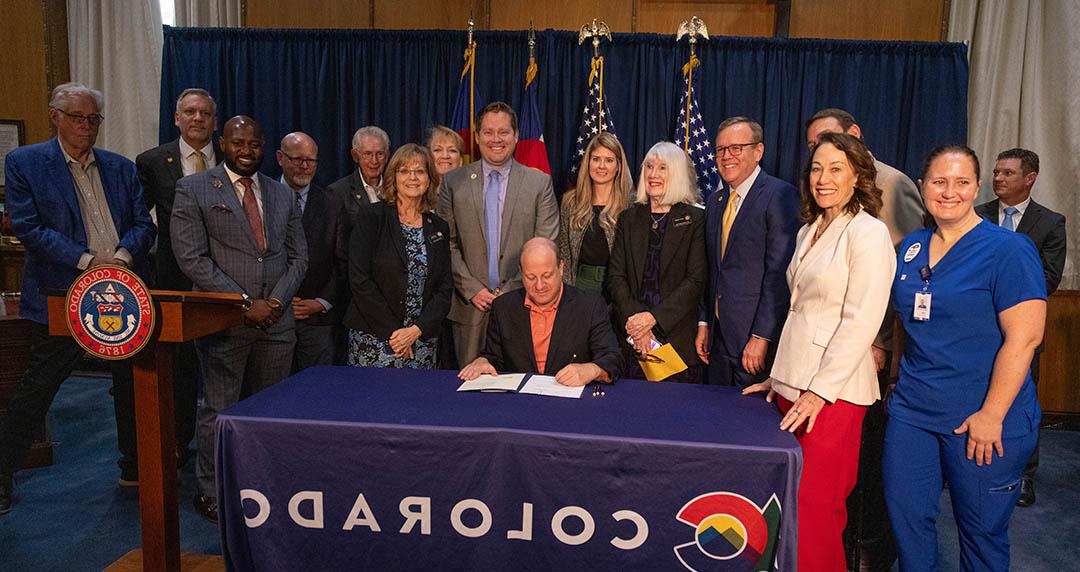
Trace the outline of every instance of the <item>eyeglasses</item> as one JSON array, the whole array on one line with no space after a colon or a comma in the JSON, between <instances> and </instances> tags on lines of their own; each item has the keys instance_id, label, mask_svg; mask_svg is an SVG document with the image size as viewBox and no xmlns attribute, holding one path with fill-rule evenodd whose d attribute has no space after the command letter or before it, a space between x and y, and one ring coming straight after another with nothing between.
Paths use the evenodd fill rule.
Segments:
<instances>
[{"instance_id":1,"label":"eyeglasses","mask_svg":"<svg viewBox=\"0 0 1080 572\"><path fill-rule=\"evenodd\" d=\"M733 157L737 157L741 155L745 147L757 146L758 142L750 142L752 143L739 144L735 144L724 146L715 147L715 153L717 157L722 157L726 151Z\"/></svg>"},{"instance_id":2,"label":"eyeglasses","mask_svg":"<svg viewBox=\"0 0 1080 572\"><path fill-rule=\"evenodd\" d=\"M427 175L427 170L419 168L416 169L400 168L395 172L400 176L405 177L414 176L418 178L421 178Z\"/></svg>"},{"instance_id":3,"label":"eyeglasses","mask_svg":"<svg viewBox=\"0 0 1080 572\"><path fill-rule=\"evenodd\" d=\"M53 106L52 108L68 117L71 121L78 125L87 124L93 127L99 126L102 122L104 118L102 115L98 114L85 115L70 113L62 109Z\"/></svg>"},{"instance_id":4,"label":"eyeglasses","mask_svg":"<svg viewBox=\"0 0 1080 572\"><path fill-rule=\"evenodd\" d=\"M285 157L296 167L301 168L305 168L309 166L315 166L319 160L315 159L311 159L298 157L294 157L289 155L283 151L280 151L284 157Z\"/></svg>"},{"instance_id":5,"label":"eyeglasses","mask_svg":"<svg viewBox=\"0 0 1080 572\"><path fill-rule=\"evenodd\" d=\"M373 159L382 160L388 155L385 151L370 152L372 151L365 151L360 153L361 158L365 160L369 160Z\"/></svg>"}]
</instances>

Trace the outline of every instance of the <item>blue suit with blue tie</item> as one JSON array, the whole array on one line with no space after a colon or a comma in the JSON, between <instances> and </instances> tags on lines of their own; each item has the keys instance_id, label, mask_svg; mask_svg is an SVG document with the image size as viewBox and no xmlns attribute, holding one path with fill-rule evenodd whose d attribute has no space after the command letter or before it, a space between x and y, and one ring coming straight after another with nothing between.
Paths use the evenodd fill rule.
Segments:
<instances>
[{"instance_id":1,"label":"blue suit with blue tie","mask_svg":"<svg viewBox=\"0 0 1080 572\"><path fill-rule=\"evenodd\" d=\"M769 369L768 362L758 375L752 375L742 367L743 350L752 335L768 340L773 349L779 338L788 309L790 293L786 280L786 270L794 251L796 235L801 224L799 192L790 184L767 174L762 170L758 174L738 209L730 230L726 250L721 254L722 218L733 190L728 186L708 198L706 206L706 242L709 273L703 305L702 320L709 324L711 334L707 380L711 384L745 387L766 379Z\"/></svg>"}]
</instances>

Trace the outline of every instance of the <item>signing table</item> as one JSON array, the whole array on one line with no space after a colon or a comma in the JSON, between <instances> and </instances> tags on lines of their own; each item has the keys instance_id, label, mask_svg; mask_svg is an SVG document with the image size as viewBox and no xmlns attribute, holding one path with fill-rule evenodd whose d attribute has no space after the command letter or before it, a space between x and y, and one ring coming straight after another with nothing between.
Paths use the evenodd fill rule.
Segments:
<instances>
[{"instance_id":1,"label":"signing table","mask_svg":"<svg viewBox=\"0 0 1080 572\"><path fill-rule=\"evenodd\" d=\"M734 388L621 381L597 397L587 388L581 400L501 393L459 393L454 372L323 367L308 369L223 412L218 418L217 469L223 552L228 569L242 571L351 570L709 570L766 571L775 558L781 571L795 570L796 501L802 454L793 436L777 429L780 417L762 398L741 397Z\"/></svg>"}]
</instances>

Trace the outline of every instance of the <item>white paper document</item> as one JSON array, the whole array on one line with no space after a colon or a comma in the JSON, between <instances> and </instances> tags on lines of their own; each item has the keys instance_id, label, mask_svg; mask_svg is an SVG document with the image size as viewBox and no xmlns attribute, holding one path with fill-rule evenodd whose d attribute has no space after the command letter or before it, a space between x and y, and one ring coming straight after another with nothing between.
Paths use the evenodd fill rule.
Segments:
<instances>
[{"instance_id":1,"label":"white paper document","mask_svg":"<svg viewBox=\"0 0 1080 572\"><path fill-rule=\"evenodd\" d=\"M516 391L525 377L525 374L519 373L510 373L512 374L489 375L485 374L480 376L473 380L462 383L456 391Z\"/></svg>"},{"instance_id":2,"label":"white paper document","mask_svg":"<svg viewBox=\"0 0 1080 572\"><path fill-rule=\"evenodd\" d=\"M565 386L557 382L555 377L543 375L532 375L518 393L550 396L568 398L581 398L584 390L584 386L574 387Z\"/></svg>"}]
</instances>

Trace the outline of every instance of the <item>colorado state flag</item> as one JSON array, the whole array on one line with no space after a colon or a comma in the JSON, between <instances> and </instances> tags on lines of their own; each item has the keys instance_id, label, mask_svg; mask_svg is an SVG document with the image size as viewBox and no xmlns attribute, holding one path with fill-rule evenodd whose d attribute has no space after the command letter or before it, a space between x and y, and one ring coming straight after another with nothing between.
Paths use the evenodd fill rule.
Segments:
<instances>
[{"instance_id":1,"label":"colorado state flag","mask_svg":"<svg viewBox=\"0 0 1080 572\"><path fill-rule=\"evenodd\" d=\"M464 64L459 84L459 88L450 127L460 135L464 142L464 149L462 155L463 164L470 163L475 157L475 137L476 127L474 123L477 110L483 106L484 102L475 84L475 63L476 45L475 41L471 41L464 51Z\"/></svg>"},{"instance_id":2,"label":"colorado state flag","mask_svg":"<svg viewBox=\"0 0 1080 572\"><path fill-rule=\"evenodd\" d=\"M537 88L536 79L538 68L534 57L530 55L530 60L526 73L525 94L520 115L520 132L514 158L520 163L544 172L550 175L551 171L543 135L543 123L538 110L537 99Z\"/></svg>"}]
</instances>

